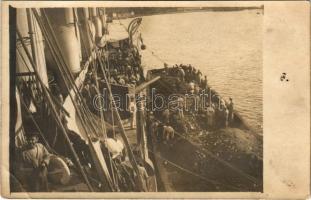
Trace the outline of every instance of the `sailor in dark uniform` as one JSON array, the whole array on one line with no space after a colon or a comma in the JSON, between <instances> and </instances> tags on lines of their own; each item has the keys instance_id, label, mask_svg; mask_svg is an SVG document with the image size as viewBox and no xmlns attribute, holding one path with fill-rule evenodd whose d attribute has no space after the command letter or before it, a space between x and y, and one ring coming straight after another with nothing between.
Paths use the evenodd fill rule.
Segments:
<instances>
[{"instance_id":1,"label":"sailor in dark uniform","mask_svg":"<svg viewBox=\"0 0 311 200\"><path fill-rule=\"evenodd\" d=\"M207 77L205 74L204 78L205 79L201 81L201 85L202 89L207 89Z\"/></svg>"},{"instance_id":2,"label":"sailor in dark uniform","mask_svg":"<svg viewBox=\"0 0 311 200\"><path fill-rule=\"evenodd\" d=\"M233 100L230 96L229 101L230 101L228 105L228 107L229 115L228 113L229 117L228 115L229 124L232 124L233 123L234 115L234 105Z\"/></svg>"}]
</instances>

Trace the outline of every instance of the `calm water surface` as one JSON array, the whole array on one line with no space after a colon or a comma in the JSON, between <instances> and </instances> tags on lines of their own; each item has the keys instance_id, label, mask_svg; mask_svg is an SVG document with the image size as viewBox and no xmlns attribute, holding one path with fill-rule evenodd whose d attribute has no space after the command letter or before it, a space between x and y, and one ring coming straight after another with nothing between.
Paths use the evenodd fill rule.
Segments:
<instances>
[{"instance_id":1,"label":"calm water surface","mask_svg":"<svg viewBox=\"0 0 311 200\"><path fill-rule=\"evenodd\" d=\"M234 101L236 109L251 126L260 134L262 134L262 45L262 23L263 18L261 10L245 10L247 11L225 12L202 12L171 14L148 16L144 16L140 29L144 42L148 49L142 52L144 67L148 69L163 67L163 60L169 64L189 64L201 70L203 74L207 76L210 86L220 93L222 97L226 99L232 97Z\"/></svg>"}]
</instances>

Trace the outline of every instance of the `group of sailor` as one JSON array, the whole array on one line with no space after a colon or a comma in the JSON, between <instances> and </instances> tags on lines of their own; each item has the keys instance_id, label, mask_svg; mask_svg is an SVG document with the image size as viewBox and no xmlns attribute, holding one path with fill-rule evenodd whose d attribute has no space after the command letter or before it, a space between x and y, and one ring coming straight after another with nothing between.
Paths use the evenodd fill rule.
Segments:
<instances>
[{"instance_id":1,"label":"group of sailor","mask_svg":"<svg viewBox=\"0 0 311 200\"><path fill-rule=\"evenodd\" d=\"M170 69L166 63L164 64L166 76L167 75L169 75L173 76L177 75L179 77L180 81L189 83L192 82L193 82L204 88L207 86L207 79L205 75L205 79L202 79L202 72L193 67L191 64L186 65L184 64L174 64Z\"/></svg>"},{"instance_id":2,"label":"group of sailor","mask_svg":"<svg viewBox=\"0 0 311 200\"><path fill-rule=\"evenodd\" d=\"M132 47L133 48L121 48L115 49L115 51L108 56L107 63L106 63L109 68L110 72L110 83L129 86L134 86L144 81L143 72L142 68L141 67L141 57L136 50Z\"/></svg>"},{"instance_id":3,"label":"group of sailor","mask_svg":"<svg viewBox=\"0 0 311 200\"><path fill-rule=\"evenodd\" d=\"M233 126L234 112L234 105L233 100L230 96L228 103L223 99L213 90L209 87L206 76L202 77L202 73L190 65L177 64L169 68L167 64L165 64L163 73L169 76L178 75L179 82L173 85L180 85L180 83L186 83L186 93L192 95L191 102L186 98L185 94L178 97L177 102L178 106L173 109L165 108L157 118L161 120L151 122L151 128L159 140L169 141L173 138L177 131L183 133L187 133L189 129L194 129L193 124L184 118L186 112L194 117L203 116L206 120L206 129L225 128L229 126ZM203 90L208 93L208 96L203 103L200 94L202 94ZM195 107L198 105L202 105L204 106ZM152 111L150 115L154 115Z\"/></svg>"},{"instance_id":4,"label":"group of sailor","mask_svg":"<svg viewBox=\"0 0 311 200\"><path fill-rule=\"evenodd\" d=\"M160 120L155 119L153 112L150 112L148 116L149 116L150 132L154 134L156 137L158 142L159 141L164 141L164 143L166 143L170 140L174 138L175 132L174 128L172 126L169 121L169 118L170 112L167 108L163 113L162 115L163 117L163 122L159 121Z\"/></svg>"}]
</instances>

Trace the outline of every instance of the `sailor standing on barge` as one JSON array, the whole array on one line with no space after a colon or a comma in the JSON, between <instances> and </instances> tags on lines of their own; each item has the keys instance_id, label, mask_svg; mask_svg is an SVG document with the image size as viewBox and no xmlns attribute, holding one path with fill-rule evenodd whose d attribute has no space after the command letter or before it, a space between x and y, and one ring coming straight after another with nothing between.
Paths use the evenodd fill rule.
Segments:
<instances>
[{"instance_id":1,"label":"sailor standing on barge","mask_svg":"<svg viewBox=\"0 0 311 200\"><path fill-rule=\"evenodd\" d=\"M232 124L234 117L234 105L233 100L230 96L229 101L230 101L228 105L229 117L228 115L229 120L228 118L230 124Z\"/></svg>"}]
</instances>

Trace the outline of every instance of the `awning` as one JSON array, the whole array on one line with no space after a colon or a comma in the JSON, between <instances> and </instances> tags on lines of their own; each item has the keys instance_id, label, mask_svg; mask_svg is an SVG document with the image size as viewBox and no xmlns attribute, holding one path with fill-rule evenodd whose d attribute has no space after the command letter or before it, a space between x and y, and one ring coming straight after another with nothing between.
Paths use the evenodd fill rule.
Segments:
<instances>
[{"instance_id":1,"label":"awning","mask_svg":"<svg viewBox=\"0 0 311 200\"><path fill-rule=\"evenodd\" d=\"M99 47L104 47L106 43L113 43L121 41L129 38L128 32L127 31L125 27L118 23L109 23L108 26L108 32L109 34L102 36L98 44Z\"/></svg>"}]
</instances>

